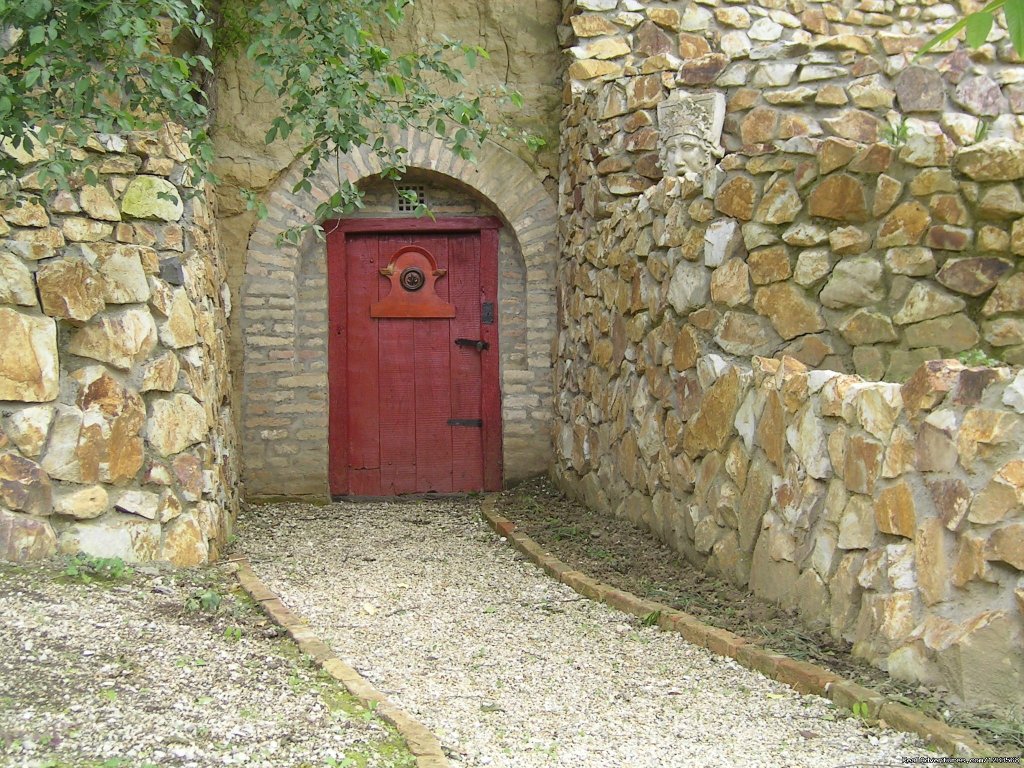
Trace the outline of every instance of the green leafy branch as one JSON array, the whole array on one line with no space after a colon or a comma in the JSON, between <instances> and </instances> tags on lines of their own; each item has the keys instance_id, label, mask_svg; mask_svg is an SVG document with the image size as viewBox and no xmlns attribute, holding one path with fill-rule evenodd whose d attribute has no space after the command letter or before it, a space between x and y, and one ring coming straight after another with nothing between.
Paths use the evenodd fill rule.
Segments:
<instances>
[{"instance_id":1,"label":"green leafy branch","mask_svg":"<svg viewBox=\"0 0 1024 768\"><path fill-rule=\"evenodd\" d=\"M929 40L922 46L914 57L915 61L932 49L955 38L964 30L967 46L976 49L985 43L992 29L997 12L1002 10L1005 18L1007 29L1012 45L1018 54L1024 54L1024 0L993 0L979 10L968 14L946 29Z\"/></svg>"},{"instance_id":2,"label":"green leafy branch","mask_svg":"<svg viewBox=\"0 0 1024 768\"><path fill-rule=\"evenodd\" d=\"M170 121L185 128L187 174L193 185L214 181L210 89L216 63L237 55L253 63L258 84L276 98L278 110L264 138L268 142L287 141L300 161L301 175L292 192L312 192L312 180L326 160L365 146L378 158L384 178L397 179L405 172L408 149L384 141L388 129L414 129L443 138L458 157L469 159L491 131L480 96L469 94L461 67L471 68L488 55L484 49L444 37L411 52L395 52L384 43L387 31L401 24L411 0L0 0L0 141L8 151L0 153L0 181L16 179L24 170L24 155L33 156L32 172L45 191L55 185L66 189L98 180L93 164L104 152L95 135L160 130ZM319 202L313 217L319 222L355 211L362 205L359 190L345 178L337 179L328 198ZM248 207L265 216L265 207L257 195L243 193ZM499 96L521 108L522 97L504 88ZM537 137L524 137L534 151L543 144ZM290 240L298 240L302 228L287 233Z\"/></svg>"},{"instance_id":3,"label":"green leafy branch","mask_svg":"<svg viewBox=\"0 0 1024 768\"><path fill-rule=\"evenodd\" d=\"M210 58L190 50L174 51L170 30L211 45L213 20L203 9L202 0L105 0L99 3L82 0L0 0L0 139L10 149L41 156L40 147L52 146L48 156L36 170L39 182L67 189L76 176L83 176L86 183L95 183L96 175L88 162L95 147L95 134L115 134L130 131L158 131L171 119L186 129L186 141L195 160L196 180L204 179L212 154L207 133L208 107L199 82L213 72ZM20 165L7 153L0 156L0 177L17 175Z\"/></svg>"}]
</instances>

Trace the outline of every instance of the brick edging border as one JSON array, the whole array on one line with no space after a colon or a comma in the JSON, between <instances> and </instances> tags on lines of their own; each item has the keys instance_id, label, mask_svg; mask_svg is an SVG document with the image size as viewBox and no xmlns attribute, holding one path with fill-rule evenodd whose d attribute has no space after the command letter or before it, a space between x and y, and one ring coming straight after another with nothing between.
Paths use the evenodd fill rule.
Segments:
<instances>
[{"instance_id":1,"label":"brick edging border","mask_svg":"<svg viewBox=\"0 0 1024 768\"><path fill-rule=\"evenodd\" d=\"M869 720L882 720L893 729L917 735L948 754L963 757L994 756L995 750L965 729L951 726L842 677L820 666L768 651L727 630L707 625L691 615L654 601L644 599L601 582L571 567L546 551L528 536L518 530L513 522L495 512L496 494L484 496L480 513L494 531L551 577L568 586L584 597L604 603L622 612L641 618L657 615L659 629L679 633L686 641L705 648L715 654L732 658L746 668L758 671L803 693L819 695L846 709L851 709L857 704L866 705Z\"/></svg>"},{"instance_id":2,"label":"brick edging border","mask_svg":"<svg viewBox=\"0 0 1024 768\"><path fill-rule=\"evenodd\" d=\"M450 764L442 750L439 740L429 729L390 701L355 670L335 656L331 648L309 629L308 625L256 576L246 557L235 557L227 560L236 566L235 574L241 586L272 620L282 627L303 653L309 655L326 673L339 682L366 707L395 727L416 759L416 768L449 768Z\"/></svg>"}]
</instances>

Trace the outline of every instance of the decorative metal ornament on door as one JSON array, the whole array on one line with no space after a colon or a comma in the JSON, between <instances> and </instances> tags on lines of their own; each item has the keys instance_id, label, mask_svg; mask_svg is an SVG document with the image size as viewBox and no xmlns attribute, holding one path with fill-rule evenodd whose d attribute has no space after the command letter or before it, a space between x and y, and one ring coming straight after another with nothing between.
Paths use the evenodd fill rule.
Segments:
<instances>
[{"instance_id":1,"label":"decorative metal ornament on door","mask_svg":"<svg viewBox=\"0 0 1024 768\"><path fill-rule=\"evenodd\" d=\"M377 318L455 318L455 306L437 296L436 283L447 274L447 269L439 269L433 255L420 246L404 246L394 254L386 267L380 269L380 274L390 281L390 291L385 298L370 307L370 316Z\"/></svg>"},{"instance_id":2,"label":"decorative metal ornament on door","mask_svg":"<svg viewBox=\"0 0 1024 768\"><path fill-rule=\"evenodd\" d=\"M329 378L330 385L329 474L332 494L381 496L406 493L496 490L501 488L501 425L497 326L494 309L497 297L497 220L489 217L462 217L432 221L421 219L351 219L335 223L328 239L328 277L330 308Z\"/></svg>"}]
</instances>

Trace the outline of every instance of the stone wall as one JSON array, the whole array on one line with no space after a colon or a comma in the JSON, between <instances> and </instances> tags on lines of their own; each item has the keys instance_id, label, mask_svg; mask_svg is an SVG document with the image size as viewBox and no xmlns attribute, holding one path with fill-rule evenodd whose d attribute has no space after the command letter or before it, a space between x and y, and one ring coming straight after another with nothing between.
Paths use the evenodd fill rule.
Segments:
<instances>
[{"instance_id":1,"label":"stone wall","mask_svg":"<svg viewBox=\"0 0 1024 768\"><path fill-rule=\"evenodd\" d=\"M656 106L674 91L724 93L727 103L722 158L709 179L710 192L674 208L656 241L620 245L654 253L678 278L670 299L679 315L707 305L713 309L703 319L716 346L735 356L788 354L812 365L890 380L903 380L920 362L978 347L1014 365L1024 362L1024 277L1017 268L1024 251L1024 209L1019 182L1024 176L1024 71L997 25L991 43L975 54L951 47L911 65L912 53L955 12L953 6L867 0L858 4L786 2L686 6L583 0L571 21L571 98L563 120L562 213L594 220L609 216L618 202L653 186L661 176ZM594 238L585 228L567 225L571 250Z\"/></svg>"},{"instance_id":2,"label":"stone wall","mask_svg":"<svg viewBox=\"0 0 1024 768\"><path fill-rule=\"evenodd\" d=\"M47 158L43 147L33 155L5 148L24 168L17 196L0 201L0 426L0 558L22 560L76 552L139 561L160 559L189 566L216 559L233 525L237 504L230 380L226 360L227 305L223 269L210 202L202 192L189 199L183 177L186 155L180 134L169 127L158 134L97 135L87 155L99 175L95 186L74 179L71 192L42 196L33 165Z\"/></svg>"},{"instance_id":3,"label":"stone wall","mask_svg":"<svg viewBox=\"0 0 1024 768\"><path fill-rule=\"evenodd\" d=\"M999 28L978 54L947 48L912 67L911 53L957 10L953 6L882 2L644 3L633 0L578 0L566 4L565 42L572 58L562 123L560 325L556 369L556 479L592 506L643 523L699 566L796 610L803 618L853 642L855 652L901 677L944 685L974 704L1024 709L1024 509L1020 477L1021 380L1008 369L966 369L955 362L921 364L977 347L1015 363L1024 359L1024 297L1021 121L1024 73ZM712 92L727 97L721 159L700 181L663 176L657 105L675 92Z\"/></svg>"}]
</instances>

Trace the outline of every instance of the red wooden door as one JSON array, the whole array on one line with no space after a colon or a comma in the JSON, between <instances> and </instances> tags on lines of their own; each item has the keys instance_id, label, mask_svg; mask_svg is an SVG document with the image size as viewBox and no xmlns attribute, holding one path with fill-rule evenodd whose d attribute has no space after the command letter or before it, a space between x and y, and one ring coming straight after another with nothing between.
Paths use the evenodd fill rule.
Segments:
<instances>
[{"instance_id":1,"label":"red wooden door","mask_svg":"<svg viewBox=\"0 0 1024 768\"><path fill-rule=\"evenodd\" d=\"M329 467L331 494L385 496L409 493L496 490L501 487L501 438L497 316L497 219L478 217L435 220L352 219L327 225L330 320L329 367L330 395Z\"/></svg>"}]
</instances>

